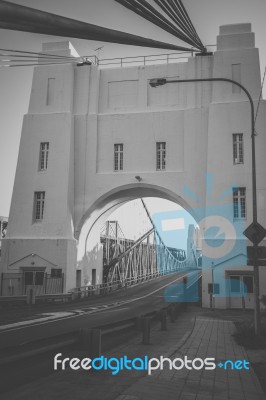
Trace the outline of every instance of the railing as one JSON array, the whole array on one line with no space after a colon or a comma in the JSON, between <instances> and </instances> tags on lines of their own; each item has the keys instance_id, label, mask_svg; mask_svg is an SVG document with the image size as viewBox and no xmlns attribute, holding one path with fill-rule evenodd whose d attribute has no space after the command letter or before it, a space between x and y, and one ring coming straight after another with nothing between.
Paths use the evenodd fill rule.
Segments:
<instances>
[{"instance_id":1,"label":"railing","mask_svg":"<svg viewBox=\"0 0 266 400\"><path fill-rule=\"evenodd\" d=\"M121 280L117 280L113 282L109 282L95 285L85 286L74 288L69 291L73 294L73 299L90 297L97 295L107 295L112 293L120 289L125 289L142 284L145 282L150 281L157 278L161 276L169 275L174 273L177 271L169 271L165 270L160 272L153 273L141 276L136 279L134 278L127 278L123 281Z\"/></svg>"},{"instance_id":2,"label":"railing","mask_svg":"<svg viewBox=\"0 0 266 400\"><path fill-rule=\"evenodd\" d=\"M137 279L133 278L126 278L124 281L118 280L112 282L108 282L96 285L84 286L71 289L70 292L75 293L79 297L83 298L84 297L88 297L96 295L104 294L108 294L119 289L126 288L131 286L135 286L144 282L145 281L151 280L165 274L157 272L158 273L149 274L138 277Z\"/></svg>"},{"instance_id":3,"label":"railing","mask_svg":"<svg viewBox=\"0 0 266 400\"><path fill-rule=\"evenodd\" d=\"M4 303L22 303L33 304L41 302L49 301L74 301L91 297L98 296L104 296L109 295L116 291L121 290L129 289L130 287L134 287L145 282L150 281L157 278L161 276L169 275L175 272L164 271L160 272L138 277L138 279L133 278L131 279L128 278L124 281L116 281L112 283L105 283L96 285L86 286L79 287L71 289L68 293L40 294L36 293L36 289L31 289L32 293L27 292L27 294L23 295L8 295L0 296L0 305ZM196 283L201 276L201 272L198 278L196 275L194 278L189 284L188 289Z\"/></svg>"},{"instance_id":4,"label":"railing","mask_svg":"<svg viewBox=\"0 0 266 400\"><path fill-rule=\"evenodd\" d=\"M166 64L178 62L182 62L187 61L188 57L193 57L193 52L189 53L185 52L183 53L179 53L163 54L143 56L125 57L121 58L105 59L98 60L98 65L103 68L107 66L109 67L112 66L124 67L133 65L136 66L143 66L157 64Z\"/></svg>"},{"instance_id":5,"label":"railing","mask_svg":"<svg viewBox=\"0 0 266 400\"><path fill-rule=\"evenodd\" d=\"M180 270L186 268L186 264L185 261L181 261L176 258L165 245L155 228L152 228L122 253L112 259L109 264L104 266L104 282L111 284L116 281L126 282L128 279L137 281L141 277L147 277L158 273L163 274Z\"/></svg>"},{"instance_id":6,"label":"railing","mask_svg":"<svg viewBox=\"0 0 266 400\"><path fill-rule=\"evenodd\" d=\"M96 55L86 56L81 57L84 61L88 59L95 65L97 65L102 68L113 66L116 67L126 67L132 65L139 66L143 66L157 64L167 64L179 62L185 62L189 58L194 56L194 52L193 51L189 52L167 53L160 54L146 55L126 57L122 57L99 59ZM207 45L206 48L215 48L217 45Z\"/></svg>"}]
</instances>

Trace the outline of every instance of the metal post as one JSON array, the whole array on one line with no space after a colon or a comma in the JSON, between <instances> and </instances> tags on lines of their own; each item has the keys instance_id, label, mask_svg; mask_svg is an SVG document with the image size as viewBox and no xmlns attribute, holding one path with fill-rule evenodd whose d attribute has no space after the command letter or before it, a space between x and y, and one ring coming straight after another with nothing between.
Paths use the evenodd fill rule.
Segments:
<instances>
[{"instance_id":1,"label":"metal post","mask_svg":"<svg viewBox=\"0 0 266 400\"><path fill-rule=\"evenodd\" d=\"M187 296L188 298L187 293L187 276L188 275L184 276L182 280L183 282L183 308L186 309L187 307L187 301L188 299Z\"/></svg>"},{"instance_id":2,"label":"metal post","mask_svg":"<svg viewBox=\"0 0 266 400\"><path fill-rule=\"evenodd\" d=\"M99 357L101 354L101 331L102 330L98 329L83 328L79 330L78 341L79 344L81 349L86 350L91 358Z\"/></svg>"},{"instance_id":3,"label":"metal post","mask_svg":"<svg viewBox=\"0 0 266 400\"><path fill-rule=\"evenodd\" d=\"M171 304L170 307L170 319L171 323L174 323L175 321L175 309L174 304Z\"/></svg>"},{"instance_id":4,"label":"metal post","mask_svg":"<svg viewBox=\"0 0 266 400\"><path fill-rule=\"evenodd\" d=\"M3 293L3 286L4 274L2 271L1 276L1 289L0 294L2 297Z\"/></svg>"},{"instance_id":5,"label":"metal post","mask_svg":"<svg viewBox=\"0 0 266 400\"><path fill-rule=\"evenodd\" d=\"M101 353L101 329L92 329L91 334L91 344L90 355L92 358L99 357L100 357Z\"/></svg>"},{"instance_id":6,"label":"metal post","mask_svg":"<svg viewBox=\"0 0 266 400\"><path fill-rule=\"evenodd\" d=\"M47 291L47 282L48 278L47 273L44 273L44 292L46 295Z\"/></svg>"},{"instance_id":7,"label":"metal post","mask_svg":"<svg viewBox=\"0 0 266 400\"><path fill-rule=\"evenodd\" d=\"M211 270L212 276L212 290L211 295L212 299L211 301L212 307L211 310L212 308L212 312L215 307L214 291L214 262L212 262Z\"/></svg>"},{"instance_id":8,"label":"metal post","mask_svg":"<svg viewBox=\"0 0 266 400\"><path fill-rule=\"evenodd\" d=\"M246 311L245 302L245 298L243 294L242 299L242 309L244 313Z\"/></svg>"},{"instance_id":9,"label":"metal post","mask_svg":"<svg viewBox=\"0 0 266 400\"><path fill-rule=\"evenodd\" d=\"M150 344L150 328L151 322L150 317L144 317L142 321L142 332L143 334L142 343L146 345L149 344Z\"/></svg>"},{"instance_id":10,"label":"metal post","mask_svg":"<svg viewBox=\"0 0 266 400\"><path fill-rule=\"evenodd\" d=\"M254 265L253 269L254 273L254 321L255 331L255 335L258 336L261 334L261 328L260 311L259 292L259 267L258 265ZM255 261L257 261L257 245L254 245L254 249Z\"/></svg>"},{"instance_id":11,"label":"metal post","mask_svg":"<svg viewBox=\"0 0 266 400\"><path fill-rule=\"evenodd\" d=\"M212 296L212 292L209 293L210 303L210 308L212 312L213 310Z\"/></svg>"},{"instance_id":12,"label":"metal post","mask_svg":"<svg viewBox=\"0 0 266 400\"><path fill-rule=\"evenodd\" d=\"M62 273L61 278L62 287L61 290L62 294L64 291L64 273Z\"/></svg>"},{"instance_id":13,"label":"metal post","mask_svg":"<svg viewBox=\"0 0 266 400\"><path fill-rule=\"evenodd\" d=\"M164 307L161 311L161 329L162 331L166 331L167 329L167 309L165 308Z\"/></svg>"}]
</instances>

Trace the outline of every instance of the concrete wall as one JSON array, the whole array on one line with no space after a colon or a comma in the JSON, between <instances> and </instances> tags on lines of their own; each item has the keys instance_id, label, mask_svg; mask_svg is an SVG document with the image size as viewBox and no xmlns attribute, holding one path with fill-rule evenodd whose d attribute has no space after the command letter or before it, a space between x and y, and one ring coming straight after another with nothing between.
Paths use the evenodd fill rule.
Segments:
<instances>
[{"instance_id":1,"label":"concrete wall","mask_svg":"<svg viewBox=\"0 0 266 400\"><path fill-rule=\"evenodd\" d=\"M221 27L217 42L217 50L213 55L190 57L187 62L137 67L100 69L96 66L77 67L73 64L50 66L39 66L35 68L29 111L24 120L17 170L11 207L7 239L3 241L4 260L2 264L2 271L10 270L10 251L14 262L31 253L38 254L45 251L45 259L65 269L68 277L66 289L75 286L75 268L82 270L82 284L90 284L92 264L96 266L98 283L102 280L101 261L101 250L97 245L100 225L108 215L124 202L138 197L157 196L177 202L188 210L199 223L208 205L221 206L232 205L232 187L247 187L247 219L242 221L246 227L252 220L252 211L250 105L244 92L238 90L229 83L218 82L170 84L156 88L151 88L148 81L152 78L184 79L197 78L234 77L248 89L257 105L260 91L260 79L259 58L250 24L239 24ZM266 227L265 175L266 171L265 102L261 101L256 128L259 134L256 138L259 222ZM39 190L46 191L44 219L40 224L33 221L33 192ZM244 133L244 165L233 165L232 133ZM44 172L37 171L40 141L50 141L48 170ZM124 143L124 171L113 171L114 143ZM166 142L166 171L156 171L156 145L158 141ZM203 282L203 304L208 306L207 286L211 281L211 270L205 270ZM72 51L67 45L46 44L46 48L63 54ZM52 103L47 104L47 89L48 79L54 79L54 97ZM61 256L57 248L58 240L65 242L65 254ZM206 172L213 175L211 191L206 181ZM219 307L227 307L226 299L222 298L216 302ZM231 192L219 203L217 199L227 191ZM234 225L232 206L228 221ZM48 242L50 246L41 249L40 241ZM222 266L224 275L227 268L232 269L232 265ZM90 239L94 244L88 245L87 236L90 231ZM184 191L184 187L188 187L194 196ZM141 183L135 179L136 174L142 177Z\"/></svg>"}]
</instances>

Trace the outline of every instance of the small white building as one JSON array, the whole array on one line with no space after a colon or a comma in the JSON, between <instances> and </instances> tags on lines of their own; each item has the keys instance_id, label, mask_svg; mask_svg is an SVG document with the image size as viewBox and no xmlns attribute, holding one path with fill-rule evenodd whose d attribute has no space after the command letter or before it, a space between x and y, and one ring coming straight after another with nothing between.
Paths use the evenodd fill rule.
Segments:
<instances>
[{"instance_id":1,"label":"small white building","mask_svg":"<svg viewBox=\"0 0 266 400\"><path fill-rule=\"evenodd\" d=\"M124 202L141 197L160 197L176 202L191 213L201 228L203 260L203 306L209 306L209 283L217 282L216 307L241 307L244 283L250 292L245 296L247 308L253 305L253 286L252 267L247 267L244 251L247 243L241 232L252 222L251 133L250 104L246 95L238 86L225 82L216 82L169 84L156 88L150 87L149 82L152 78L183 79L226 78L239 82L248 90L257 108L261 87L259 55L250 23L221 26L216 51L211 55L199 55L171 63L137 66L101 68L96 65L78 67L74 62L57 65L40 65L35 67L28 113L24 119L7 235L3 241L1 271L8 276L15 274L22 276L22 291L34 284L43 290L46 275L62 278L64 291L91 280L92 269L96 269L95 282L102 283L102 250L99 244L98 229L109 215ZM256 125L256 145L258 221L266 227L266 122L265 101L261 100ZM65 55L76 54L68 42L44 44L42 51ZM260 294L266 294L266 270L260 267Z\"/></svg>"}]
</instances>

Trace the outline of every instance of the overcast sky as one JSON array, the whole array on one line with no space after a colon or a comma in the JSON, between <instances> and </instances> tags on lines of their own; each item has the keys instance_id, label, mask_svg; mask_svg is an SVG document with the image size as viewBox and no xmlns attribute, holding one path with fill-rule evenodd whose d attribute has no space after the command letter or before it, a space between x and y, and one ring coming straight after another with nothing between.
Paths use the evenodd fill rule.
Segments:
<instances>
[{"instance_id":1,"label":"overcast sky","mask_svg":"<svg viewBox=\"0 0 266 400\"><path fill-rule=\"evenodd\" d=\"M0 115L1 119L0 142L1 153L0 158L0 182L1 186L0 209L0 215L8 217L15 173L23 115L27 113L32 76L32 68L26 67L24 68L0 68ZM265 44L266 30L265 18L266 14L266 0L183 0L202 42L206 45L216 43L216 38L220 25L245 22L252 22L252 28L256 35L256 46L260 49L261 61L261 68L263 73L266 63L266 48ZM176 39L150 23L143 20L139 17L112 0L16 0L15 3L58 14L91 23L163 41L180 44ZM95 54L94 49L100 46L104 46L100 53L100 58L120 57L149 54L163 53L167 51L129 46L80 40L70 39L80 55L88 55ZM56 37L4 30L0 30L0 47L30 51L40 51L42 42L64 40Z\"/></svg>"}]
</instances>

